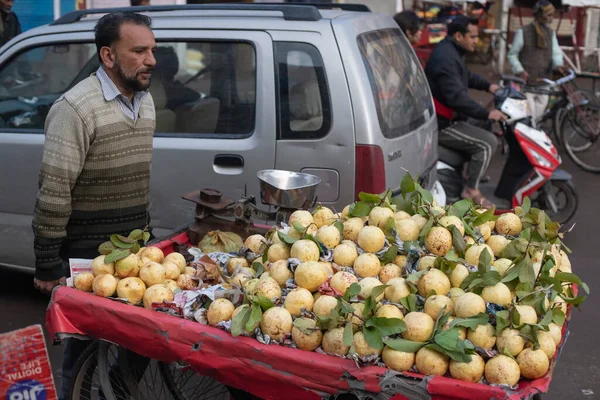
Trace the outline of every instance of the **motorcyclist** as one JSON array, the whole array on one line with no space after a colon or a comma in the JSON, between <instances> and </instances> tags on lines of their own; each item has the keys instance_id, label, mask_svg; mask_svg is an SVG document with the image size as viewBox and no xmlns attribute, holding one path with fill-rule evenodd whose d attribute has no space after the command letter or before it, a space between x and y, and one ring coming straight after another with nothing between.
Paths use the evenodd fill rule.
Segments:
<instances>
[{"instance_id":1,"label":"motorcyclist","mask_svg":"<svg viewBox=\"0 0 600 400\"><path fill-rule=\"evenodd\" d=\"M482 77L468 70L464 60L465 52L474 50L478 37L478 20L463 16L458 16L448 26L447 37L436 46L432 53L425 70L434 100L440 132L438 136L438 144L464 154L469 160L466 180L461 194L461 198L471 198L478 204L486 208L492 208L493 204L483 196L478 187L497 147L497 139L489 129L482 129L490 120L497 121L507 118L498 110L488 111L476 101L469 97L468 89L476 89L493 93L499 89L498 85L492 84Z\"/></svg>"}]
</instances>

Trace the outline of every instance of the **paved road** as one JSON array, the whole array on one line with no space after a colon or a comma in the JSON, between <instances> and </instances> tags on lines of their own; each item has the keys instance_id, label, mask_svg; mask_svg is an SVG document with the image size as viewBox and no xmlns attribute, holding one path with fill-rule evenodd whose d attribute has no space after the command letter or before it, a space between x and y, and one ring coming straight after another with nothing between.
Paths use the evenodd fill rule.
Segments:
<instances>
[{"instance_id":1,"label":"paved road","mask_svg":"<svg viewBox=\"0 0 600 400\"><path fill-rule=\"evenodd\" d=\"M566 399L570 400L600 398L600 347L598 343L600 336L600 292L600 269L598 263L600 259L600 248L597 231L600 227L599 199L600 195L600 176L592 175L580 171L564 155L564 168L574 175L574 182L580 195L580 203L575 229L564 239L573 252L571 259L574 271L588 283L592 294L583 306L581 311L575 311L570 326L570 335L557 366L547 399ZM36 292L32 286L32 277L26 274L3 272L0 282L0 333L35 324L43 324L48 298ZM48 345L55 378L58 381L61 358L60 348L53 345L47 336ZM502 164L502 158L496 158L493 168L494 176Z\"/></svg>"}]
</instances>

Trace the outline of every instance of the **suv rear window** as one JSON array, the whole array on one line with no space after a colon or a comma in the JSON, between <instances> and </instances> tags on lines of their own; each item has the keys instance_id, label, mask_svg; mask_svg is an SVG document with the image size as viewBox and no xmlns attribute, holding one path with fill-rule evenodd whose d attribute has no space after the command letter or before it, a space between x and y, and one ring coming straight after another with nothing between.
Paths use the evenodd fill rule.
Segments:
<instances>
[{"instance_id":1,"label":"suv rear window","mask_svg":"<svg viewBox=\"0 0 600 400\"><path fill-rule=\"evenodd\" d=\"M367 71L375 102L381 130L385 138L396 138L412 131L424 124L433 114L433 106L427 81L423 71L408 42L403 36L399 29L385 29L365 33L358 36L357 41Z\"/></svg>"}]
</instances>

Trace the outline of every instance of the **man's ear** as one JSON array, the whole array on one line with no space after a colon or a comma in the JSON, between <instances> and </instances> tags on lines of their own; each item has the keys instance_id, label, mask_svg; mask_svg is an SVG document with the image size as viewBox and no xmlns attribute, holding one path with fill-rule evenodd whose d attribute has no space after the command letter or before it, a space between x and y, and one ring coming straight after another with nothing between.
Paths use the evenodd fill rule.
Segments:
<instances>
[{"instance_id":1,"label":"man's ear","mask_svg":"<svg viewBox=\"0 0 600 400\"><path fill-rule=\"evenodd\" d=\"M106 46L105 46L100 49L100 56L102 60L104 65L108 68L112 68L114 66L115 62L115 56L114 52L110 47Z\"/></svg>"}]
</instances>

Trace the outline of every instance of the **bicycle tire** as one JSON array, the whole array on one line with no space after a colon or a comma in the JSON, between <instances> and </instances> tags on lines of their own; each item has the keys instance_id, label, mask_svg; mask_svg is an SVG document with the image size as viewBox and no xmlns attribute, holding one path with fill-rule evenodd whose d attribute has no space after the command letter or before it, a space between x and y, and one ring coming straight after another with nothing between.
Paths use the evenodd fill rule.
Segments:
<instances>
[{"instance_id":1,"label":"bicycle tire","mask_svg":"<svg viewBox=\"0 0 600 400\"><path fill-rule=\"evenodd\" d=\"M590 164L583 160L581 155L598 141L600 132L583 132L578 126L578 117L577 112L578 108L574 106L563 119L559 135L564 148L572 161L582 169L585 171L593 173L600 173L600 165L596 166ZM573 135L577 135L585 140L584 144L580 146L574 146L570 144ZM581 109L589 109L593 112L600 112L599 106L596 104L589 104L578 107ZM568 124L573 128L573 132L569 131L567 124ZM568 132L572 136L567 136Z\"/></svg>"},{"instance_id":2,"label":"bicycle tire","mask_svg":"<svg viewBox=\"0 0 600 400\"><path fill-rule=\"evenodd\" d=\"M90 371L97 369L98 355L98 341L94 341L88 345L78 358L73 370L73 375L70 383L69 384L67 397L68 399L77 400L86 399L82 393L82 390L90 395L86 398L91 400L91 393L92 387L90 382L90 387L86 386L85 378L90 375Z\"/></svg>"}]
</instances>

